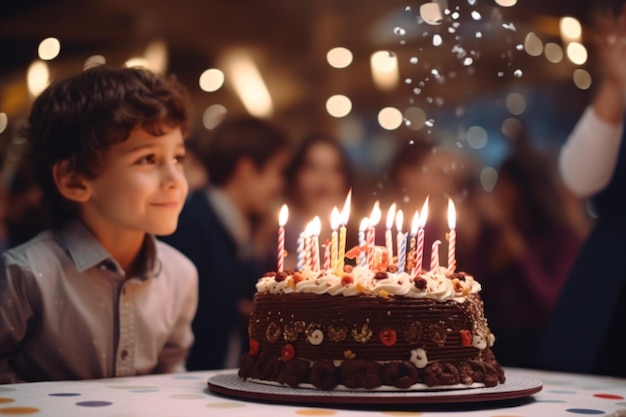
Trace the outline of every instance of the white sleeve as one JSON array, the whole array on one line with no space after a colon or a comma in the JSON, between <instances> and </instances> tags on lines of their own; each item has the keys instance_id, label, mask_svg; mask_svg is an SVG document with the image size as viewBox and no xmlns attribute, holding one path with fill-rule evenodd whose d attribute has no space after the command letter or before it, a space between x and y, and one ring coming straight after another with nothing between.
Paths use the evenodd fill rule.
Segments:
<instances>
[{"instance_id":1,"label":"white sleeve","mask_svg":"<svg viewBox=\"0 0 626 417\"><path fill-rule=\"evenodd\" d=\"M559 167L564 183L570 191L579 197L588 197L604 189L609 183L614 172L624 127L623 123L612 125L598 118L591 105L585 111L567 141L561 149L559 157Z\"/></svg>"}]
</instances>

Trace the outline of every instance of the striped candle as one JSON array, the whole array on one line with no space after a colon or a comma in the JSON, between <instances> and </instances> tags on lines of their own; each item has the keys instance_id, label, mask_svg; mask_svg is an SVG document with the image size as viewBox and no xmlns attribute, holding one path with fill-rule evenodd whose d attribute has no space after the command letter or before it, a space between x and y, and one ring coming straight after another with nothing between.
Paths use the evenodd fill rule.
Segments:
<instances>
[{"instance_id":1,"label":"striped candle","mask_svg":"<svg viewBox=\"0 0 626 417\"><path fill-rule=\"evenodd\" d=\"M405 264L406 260L406 235L402 232L403 222L403 210L398 210L396 214L396 224L397 234L396 238L397 240L398 262L398 272L400 273L404 271Z\"/></svg>"},{"instance_id":2,"label":"striped candle","mask_svg":"<svg viewBox=\"0 0 626 417\"><path fill-rule=\"evenodd\" d=\"M366 217L362 219L359 228L358 236L359 246L359 266L368 266L368 245L369 243L367 238L366 240L366 231L369 232L369 219ZM371 234L367 233L368 239Z\"/></svg>"},{"instance_id":3,"label":"striped candle","mask_svg":"<svg viewBox=\"0 0 626 417\"><path fill-rule=\"evenodd\" d=\"M376 227L381 217L381 212L378 201L376 201L372 210L371 215L369 219L369 226L367 232L367 264L370 269L374 270L374 253L376 244L375 241L375 233Z\"/></svg>"},{"instance_id":4,"label":"striped candle","mask_svg":"<svg viewBox=\"0 0 626 417\"><path fill-rule=\"evenodd\" d=\"M386 221L385 242L386 247L388 255L389 263L392 263L393 255L393 248L392 235L391 228L392 228L396 213L396 203L393 203L390 207L387 213Z\"/></svg>"},{"instance_id":5,"label":"striped candle","mask_svg":"<svg viewBox=\"0 0 626 417\"><path fill-rule=\"evenodd\" d=\"M455 229L456 225L456 212L455 207L453 202L450 198L448 201L448 223L449 229L448 256L448 269L451 273L455 271L456 267L455 247L456 245L456 233Z\"/></svg>"},{"instance_id":6,"label":"striped candle","mask_svg":"<svg viewBox=\"0 0 626 417\"><path fill-rule=\"evenodd\" d=\"M440 240L436 240L433 244L432 247L431 256L430 271L436 271L439 267L439 253L438 253L441 242Z\"/></svg>"},{"instance_id":7,"label":"striped candle","mask_svg":"<svg viewBox=\"0 0 626 417\"><path fill-rule=\"evenodd\" d=\"M277 266L277 272L284 272L284 257L285 249L284 251L285 235L285 231L284 227L287 221L288 217L288 209L285 203L281 208L278 220L279 224L278 237Z\"/></svg>"}]
</instances>

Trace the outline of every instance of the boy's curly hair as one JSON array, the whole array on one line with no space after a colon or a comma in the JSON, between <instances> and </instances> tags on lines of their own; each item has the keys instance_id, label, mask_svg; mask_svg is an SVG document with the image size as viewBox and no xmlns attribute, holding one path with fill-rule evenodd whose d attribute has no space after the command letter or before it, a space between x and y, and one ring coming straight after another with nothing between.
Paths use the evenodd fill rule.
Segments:
<instances>
[{"instance_id":1,"label":"boy's curly hair","mask_svg":"<svg viewBox=\"0 0 626 417\"><path fill-rule=\"evenodd\" d=\"M135 127L141 127L155 136L164 134L163 127L180 127L186 137L188 130L188 91L173 76L164 77L142 68L114 68L103 65L85 70L81 73L53 83L35 100L23 133L29 144L29 158L36 179L43 192L43 204L48 217L48 227L60 226L77 216L77 207L59 193L52 175L53 165L67 160L69 169L77 174L93 179L102 171L102 156L112 145L125 141Z\"/></svg>"}]
</instances>

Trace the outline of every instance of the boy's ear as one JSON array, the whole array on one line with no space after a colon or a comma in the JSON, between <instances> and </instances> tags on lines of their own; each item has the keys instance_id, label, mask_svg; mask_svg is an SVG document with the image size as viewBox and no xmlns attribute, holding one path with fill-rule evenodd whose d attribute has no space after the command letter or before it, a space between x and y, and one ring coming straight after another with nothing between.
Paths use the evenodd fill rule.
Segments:
<instances>
[{"instance_id":1,"label":"boy's ear","mask_svg":"<svg viewBox=\"0 0 626 417\"><path fill-rule=\"evenodd\" d=\"M52 169L52 175L58 190L62 196L72 201L79 202L84 202L88 200L90 196L89 188L87 183L84 179L84 177L69 169L69 161L62 161L55 164Z\"/></svg>"}]
</instances>

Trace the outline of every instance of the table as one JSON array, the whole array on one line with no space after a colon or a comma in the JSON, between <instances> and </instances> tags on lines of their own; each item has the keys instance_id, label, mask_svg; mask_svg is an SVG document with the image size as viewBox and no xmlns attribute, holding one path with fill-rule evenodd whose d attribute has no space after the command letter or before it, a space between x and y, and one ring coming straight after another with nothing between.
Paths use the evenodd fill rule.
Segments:
<instances>
[{"instance_id":1,"label":"table","mask_svg":"<svg viewBox=\"0 0 626 417\"><path fill-rule=\"evenodd\" d=\"M544 389L522 404L503 406L499 402L496 408L488 403L463 408L412 405L393 409L378 408L374 410L275 404L247 401L220 396L208 391L207 382L210 377L230 370L196 372L109 379L0 385L0 416L7 415L81 417L148 417L239 416L269 417L332 416L407 417L452 416L517 417L556 416L626 416L626 379L551 372L511 368L506 368L506 372L513 372L542 381Z\"/></svg>"}]
</instances>

